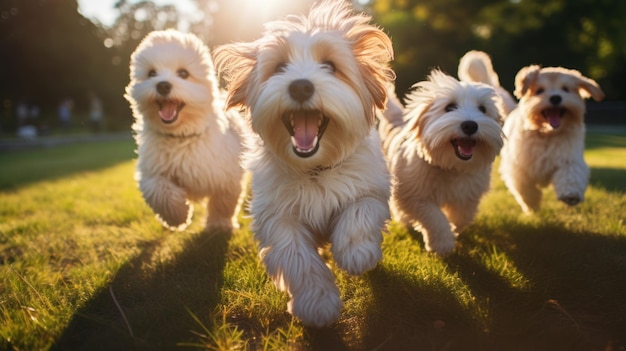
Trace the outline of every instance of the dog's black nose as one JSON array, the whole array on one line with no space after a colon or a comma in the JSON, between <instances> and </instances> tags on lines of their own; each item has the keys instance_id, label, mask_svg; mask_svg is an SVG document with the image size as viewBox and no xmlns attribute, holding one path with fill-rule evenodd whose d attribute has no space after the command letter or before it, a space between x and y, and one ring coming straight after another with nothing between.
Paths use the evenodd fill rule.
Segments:
<instances>
[{"instance_id":1,"label":"dog's black nose","mask_svg":"<svg viewBox=\"0 0 626 351\"><path fill-rule=\"evenodd\" d=\"M315 88L311 81L304 79L299 79L292 82L289 86L289 95L295 100L299 102L303 102L309 99L313 95Z\"/></svg>"},{"instance_id":2,"label":"dog's black nose","mask_svg":"<svg viewBox=\"0 0 626 351\"><path fill-rule=\"evenodd\" d=\"M172 88L172 84L166 81L162 81L158 83L156 87L158 93L165 96L165 95L169 94Z\"/></svg>"},{"instance_id":3,"label":"dog's black nose","mask_svg":"<svg viewBox=\"0 0 626 351\"><path fill-rule=\"evenodd\" d=\"M472 121L465 121L461 123L461 128L464 133L468 135L471 135L475 133L478 129L478 125L476 122Z\"/></svg>"},{"instance_id":4,"label":"dog's black nose","mask_svg":"<svg viewBox=\"0 0 626 351\"><path fill-rule=\"evenodd\" d=\"M549 100L550 100L551 104L556 105L560 104L562 100L562 99L560 95L552 95Z\"/></svg>"}]
</instances>

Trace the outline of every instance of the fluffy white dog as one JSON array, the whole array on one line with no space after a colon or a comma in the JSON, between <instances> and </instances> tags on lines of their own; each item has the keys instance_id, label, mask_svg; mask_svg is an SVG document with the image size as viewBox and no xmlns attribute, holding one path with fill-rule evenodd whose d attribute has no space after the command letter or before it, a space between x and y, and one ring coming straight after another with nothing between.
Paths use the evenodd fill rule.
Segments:
<instances>
[{"instance_id":1,"label":"fluffy white dog","mask_svg":"<svg viewBox=\"0 0 626 351\"><path fill-rule=\"evenodd\" d=\"M239 162L244 124L239 116L224 114L224 98L220 96L214 66L207 48L197 36L172 30L153 32L146 36L131 56L130 79L125 96L130 103L135 119L133 127L138 148L138 163L135 177L145 200L155 213L158 219L168 228L182 230L189 224L193 213L192 201L199 201L208 197L208 208L207 229L218 229L229 230L238 226L237 216L244 191L244 171Z\"/></svg>"},{"instance_id":2,"label":"fluffy white dog","mask_svg":"<svg viewBox=\"0 0 626 351\"><path fill-rule=\"evenodd\" d=\"M542 68L536 64L521 69L515 77L515 95L520 99L519 104L505 120L504 129L507 139L501 154L501 162L499 170L506 185L524 211L528 213L539 209L542 198L542 188L552 184L559 200L571 206L583 201L589 177L589 169L583 157L585 132L584 118L585 110L585 98L591 97L597 101L603 99L604 93L595 81L583 76L578 71L559 67L550 67Z\"/></svg>"},{"instance_id":3,"label":"fluffy white dog","mask_svg":"<svg viewBox=\"0 0 626 351\"><path fill-rule=\"evenodd\" d=\"M433 70L427 80L414 84L414 90L406 97L407 103L403 116L386 112L379 126L392 177L391 209L393 218L422 232L426 249L441 255L449 254L455 247L456 236L474 220L481 197L488 191L492 165L503 144L500 102L493 88L484 84L462 82L438 70ZM390 98L389 103L397 101Z\"/></svg>"},{"instance_id":4,"label":"fluffy white dog","mask_svg":"<svg viewBox=\"0 0 626 351\"><path fill-rule=\"evenodd\" d=\"M333 274L317 251L329 242L336 265L351 274L361 274L374 267L381 258L382 231L389 217L390 180L375 127L375 109L385 107L386 86L394 77L388 64L393 55L391 41L380 29L368 24L370 17L353 13L348 1L321 1L313 5L308 16L290 16L283 20L268 23L263 37L251 43L235 43L218 47L215 51L216 64L229 84L228 106L248 106L250 113L250 124L258 139L258 146L247 158L247 165L252 172L252 197L250 211L253 218L252 227L259 244L261 258L278 288L288 292L291 298L287 309L306 325L320 327L330 325L339 318L342 304Z\"/></svg>"}]
</instances>

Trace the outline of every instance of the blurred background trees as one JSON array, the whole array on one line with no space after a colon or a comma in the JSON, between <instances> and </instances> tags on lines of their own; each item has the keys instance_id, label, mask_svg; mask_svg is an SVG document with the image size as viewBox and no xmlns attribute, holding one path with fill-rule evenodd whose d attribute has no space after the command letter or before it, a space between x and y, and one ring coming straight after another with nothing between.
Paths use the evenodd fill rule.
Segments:
<instances>
[{"instance_id":1,"label":"blurred background trees","mask_svg":"<svg viewBox=\"0 0 626 351\"><path fill-rule=\"evenodd\" d=\"M192 18L181 15L174 5L158 5L150 1L118 0L115 6L119 16L109 27L80 15L77 0L0 0L0 131L12 131L17 125L15 110L17 102L25 101L40 108L41 122L55 125L58 102L68 97L73 99L76 113L87 113L90 95L95 94L103 101L108 130L127 130L132 120L128 104L123 98L124 88L128 82L128 64L130 55L141 39L154 29L179 28L193 32L205 40L210 47L230 41L248 41L260 37L263 22L293 13L305 13L313 0L194 0L199 10ZM513 78L519 69L530 64L563 66L576 69L598 81L607 94L607 100L626 100L626 90L622 87L626 78L626 27L622 23L626 17L626 2L619 0L472 0L355 0L356 7L372 14L374 19L392 38L396 57L393 65L398 77L396 83L399 95L404 93L414 83L425 78L431 68L438 67L455 76L458 59L469 49L485 50L491 55L503 86L509 90L513 90Z\"/></svg>"}]
</instances>

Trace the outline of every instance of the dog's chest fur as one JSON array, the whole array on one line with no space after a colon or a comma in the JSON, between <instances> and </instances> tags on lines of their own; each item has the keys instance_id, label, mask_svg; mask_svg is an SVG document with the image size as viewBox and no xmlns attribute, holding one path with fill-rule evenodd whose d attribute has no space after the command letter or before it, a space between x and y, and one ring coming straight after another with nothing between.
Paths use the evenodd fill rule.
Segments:
<instances>
[{"instance_id":1,"label":"dog's chest fur","mask_svg":"<svg viewBox=\"0 0 626 351\"><path fill-rule=\"evenodd\" d=\"M212 192L214 188L238 180L232 179L234 174L241 173L239 164L229 160L237 160L240 150L239 138L233 131L227 130L223 132L215 130L209 130L199 134L182 137L151 133L146 133L139 143L138 154L138 169L143 173L148 173L163 176L186 190L191 199L199 199Z\"/></svg>"},{"instance_id":2,"label":"dog's chest fur","mask_svg":"<svg viewBox=\"0 0 626 351\"><path fill-rule=\"evenodd\" d=\"M535 130L521 129L521 123L515 123L511 120L505 123L504 130L509 139L503 150L502 157L508 158L508 162L521 169L537 183L541 185L549 184L556 170L568 164L584 162L583 158L585 127L562 130L551 133L541 133Z\"/></svg>"},{"instance_id":3,"label":"dog's chest fur","mask_svg":"<svg viewBox=\"0 0 626 351\"><path fill-rule=\"evenodd\" d=\"M420 157L416 157L411 159L412 165L403 164L406 160L397 160L399 163L394 166L398 172L406 172L397 178L410 181L399 182L394 188L394 193L404 193L419 194L410 201L430 201L442 205L451 202L461 202L467 200L478 199L484 192L488 190L490 178L491 165L466 171L452 170L443 169L428 163ZM397 199L402 197L395 196Z\"/></svg>"},{"instance_id":4,"label":"dog's chest fur","mask_svg":"<svg viewBox=\"0 0 626 351\"><path fill-rule=\"evenodd\" d=\"M276 160L266 154L252 166L252 190L253 194L250 211L257 218L262 218L275 216L288 217L308 226L316 232L324 232L328 230L336 214L342 211L348 205L366 196L371 196L385 199L389 198L390 188L389 175L380 148L376 149L370 142L364 142L355 154L333 167L310 172L304 171L299 172L286 170L276 166Z\"/></svg>"}]
</instances>

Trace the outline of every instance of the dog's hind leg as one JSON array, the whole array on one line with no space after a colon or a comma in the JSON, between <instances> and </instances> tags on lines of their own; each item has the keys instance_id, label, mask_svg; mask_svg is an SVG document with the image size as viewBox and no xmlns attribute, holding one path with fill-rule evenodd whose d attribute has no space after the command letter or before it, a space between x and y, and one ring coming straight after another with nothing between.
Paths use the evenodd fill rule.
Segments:
<instances>
[{"instance_id":1,"label":"dog's hind leg","mask_svg":"<svg viewBox=\"0 0 626 351\"><path fill-rule=\"evenodd\" d=\"M480 199L466 199L451 203L450 203L443 207L444 212L452 225L452 229L457 235L459 234L472 223L476 215Z\"/></svg>"},{"instance_id":2,"label":"dog's hind leg","mask_svg":"<svg viewBox=\"0 0 626 351\"><path fill-rule=\"evenodd\" d=\"M504 183L524 212L528 214L539 210L542 199L542 194L541 190L531 179L528 175L524 173L520 174L520 170L518 168L514 174L510 174L506 176L503 176Z\"/></svg>"},{"instance_id":3,"label":"dog's hind leg","mask_svg":"<svg viewBox=\"0 0 626 351\"><path fill-rule=\"evenodd\" d=\"M340 318L342 304L339 292L332 273L318 253L316 243L311 233L293 220L289 219L264 216L263 224L258 222L258 216L253 223L253 229L256 237L259 241L260 251L259 255L278 289L285 291L290 295L291 299L288 304L288 311L301 320L304 325L316 327L323 327L328 326Z\"/></svg>"},{"instance_id":4,"label":"dog's hind leg","mask_svg":"<svg viewBox=\"0 0 626 351\"><path fill-rule=\"evenodd\" d=\"M206 225L206 230L210 230L214 229L230 231L230 230L239 228L239 225L237 217L240 209L243 195L242 186L240 182L233 181L232 183L217 191L214 191L210 196L207 203L208 215Z\"/></svg>"},{"instance_id":5,"label":"dog's hind leg","mask_svg":"<svg viewBox=\"0 0 626 351\"><path fill-rule=\"evenodd\" d=\"M386 221L390 218L388 202L374 197L364 197L346 207L336 218L330 240L332 244L331 251L338 266L352 275L360 275L375 267L382 256L381 244L383 239L382 234Z\"/></svg>"},{"instance_id":6,"label":"dog's hind leg","mask_svg":"<svg viewBox=\"0 0 626 351\"><path fill-rule=\"evenodd\" d=\"M186 195L186 191L166 178L158 176L150 177L144 175L139 180L139 187L147 204L151 207L162 224L166 227L172 230L182 230L188 226L191 221L193 213L193 205L187 201Z\"/></svg>"}]
</instances>

